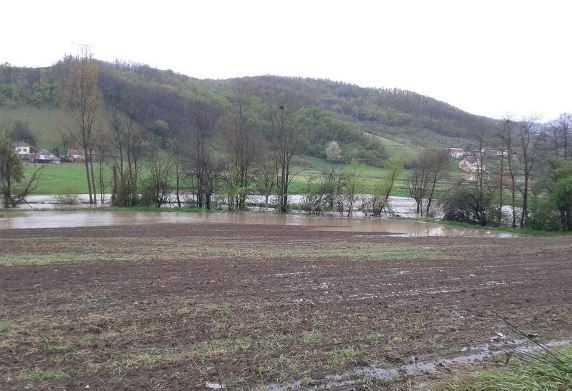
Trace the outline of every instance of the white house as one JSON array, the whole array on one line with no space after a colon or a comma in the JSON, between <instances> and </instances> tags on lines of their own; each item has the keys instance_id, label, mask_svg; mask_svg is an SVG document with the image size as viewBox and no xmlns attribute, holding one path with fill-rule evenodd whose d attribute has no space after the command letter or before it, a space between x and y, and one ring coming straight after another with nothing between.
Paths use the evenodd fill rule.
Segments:
<instances>
[{"instance_id":1,"label":"white house","mask_svg":"<svg viewBox=\"0 0 572 391\"><path fill-rule=\"evenodd\" d=\"M12 145L13 151L19 156L21 160L31 160L33 155L37 152L38 152L38 149L25 142L21 141Z\"/></svg>"},{"instance_id":2,"label":"white house","mask_svg":"<svg viewBox=\"0 0 572 391\"><path fill-rule=\"evenodd\" d=\"M473 159L475 160L471 162L469 159L464 159L459 163L459 167L463 172L470 173L475 173L479 170L480 166L480 161L477 159ZM483 164L483 170L487 169L486 168Z\"/></svg>"},{"instance_id":3,"label":"white house","mask_svg":"<svg viewBox=\"0 0 572 391\"><path fill-rule=\"evenodd\" d=\"M456 159L460 159L465 156L465 151L461 148L448 148L449 153L451 158Z\"/></svg>"}]
</instances>

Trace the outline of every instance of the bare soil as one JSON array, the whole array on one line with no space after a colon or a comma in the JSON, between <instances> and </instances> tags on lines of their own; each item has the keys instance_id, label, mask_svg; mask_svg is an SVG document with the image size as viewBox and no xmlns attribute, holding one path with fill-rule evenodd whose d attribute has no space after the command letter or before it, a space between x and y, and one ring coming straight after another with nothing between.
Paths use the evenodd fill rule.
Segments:
<instances>
[{"instance_id":1,"label":"bare soil","mask_svg":"<svg viewBox=\"0 0 572 391\"><path fill-rule=\"evenodd\" d=\"M390 368L405 364L415 357L423 361L457 355L471 347L486 344L496 333L515 334L496 314L502 316L524 331L538 333L543 341L565 339L572 337L572 237L527 238L401 238L380 234L329 231L314 227L204 223L52 229L0 230L0 389L51 389L141 390L146 389L173 390L206 389L207 383L226 385L226 389L265 389L270 384L299 384L301 388L324 386L326 376L373 365ZM374 384L373 388L398 388L427 382L426 378L402 377L394 381ZM356 379L358 388L368 379Z\"/></svg>"}]
</instances>

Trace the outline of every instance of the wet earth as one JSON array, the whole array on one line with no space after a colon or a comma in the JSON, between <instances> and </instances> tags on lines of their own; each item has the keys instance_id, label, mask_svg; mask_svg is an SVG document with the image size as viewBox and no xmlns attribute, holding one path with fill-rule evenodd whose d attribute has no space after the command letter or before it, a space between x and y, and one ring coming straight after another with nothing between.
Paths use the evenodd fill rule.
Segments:
<instances>
[{"instance_id":1,"label":"wet earth","mask_svg":"<svg viewBox=\"0 0 572 391\"><path fill-rule=\"evenodd\" d=\"M75 389L160 390L224 388L229 389L378 389L408 387L432 388L434 383L462 369L463 359L481 352L510 350L520 347L522 337L508 322L524 333L534 333L541 341L555 343L571 339L572 327L572 237L525 238L457 237L401 237L378 231L336 230L330 225L294 225L205 222L173 223L0 230L0 389Z\"/></svg>"}]
</instances>

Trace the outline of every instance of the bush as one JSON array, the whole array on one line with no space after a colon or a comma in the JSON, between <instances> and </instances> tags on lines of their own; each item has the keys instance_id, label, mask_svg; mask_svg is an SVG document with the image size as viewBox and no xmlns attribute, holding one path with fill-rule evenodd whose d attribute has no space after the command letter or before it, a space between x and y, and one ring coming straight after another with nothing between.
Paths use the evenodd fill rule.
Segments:
<instances>
[{"instance_id":1,"label":"bush","mask_svg":"<svg viewBox=\"0 0 572 391\"><path fill-rule=\"evenodd\" d=\"M528 227L535 230L553 231L557 231L561 229L560 216L557 209L552 200L537 198L532 203L529 216L526 221Z\"/></svg>"},{"instance_id":2,"label":"bush","mask_svg":"<svg viewBox=\"0 0 572 391\"><path fill-rule=\"evenodd\" d=\"M77 204L79 201L79 196L76 194L60 194L55 196L57 203L61 204L72 205Z\"/></svg>"},{"instance_id":3,"label":"bush","mask_svg":"<svg viewBox=\"0 0 572 391\"><path fill-rule=\"evenodd\" d=\"M478 224L484 226L488 224L495 212L492 203L494 193L492 189L486 186L480 189L474 184L465 184L461 183L449 190L447 194L442 197L442 205L444 213L443 219L449 221L454 221L472 224Z\"/></svg>"}]
</instances>

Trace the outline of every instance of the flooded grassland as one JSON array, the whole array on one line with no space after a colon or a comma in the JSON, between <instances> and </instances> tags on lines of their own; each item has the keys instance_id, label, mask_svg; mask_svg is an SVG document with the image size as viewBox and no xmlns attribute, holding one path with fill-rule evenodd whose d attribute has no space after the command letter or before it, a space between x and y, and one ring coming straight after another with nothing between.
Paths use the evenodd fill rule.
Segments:
<instances>
[{"instance_id":1,"label":"flooded grassland","mask_svg":"<svg viewBox=\"0 0 572 391\"><path fill-rule=\"evenodd\" d=\"M534 332L543 341L558 343L572 336L572 264L572 238L500 238L477 234L449 236L415 234L412 227L382 227L369 222L349 224L347 220L320 218L299 223L293 215L280 223L269 217L196 217L148 215L136 223L132 214L108 215L113 223L76 226L65 225L65 213L43 221L61 221L50 228L18 225L16 213L0 232L0 389L37 389L202 389L224 386L228 389L278 389L318 387L341 389L374 383L381 387L423 384L455 372L466 356L481 360L486 350L497 351L522 343L508 326L494 314L501 315L526 332ZM501 334L507 340L491 343L491 338ZM422 232L437 232L441 227L432 225ZM96 212L96 217L115 212Z\"/></svg>"}]
</instances>

